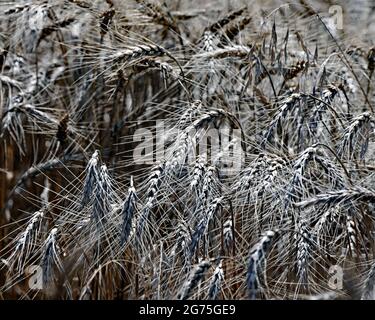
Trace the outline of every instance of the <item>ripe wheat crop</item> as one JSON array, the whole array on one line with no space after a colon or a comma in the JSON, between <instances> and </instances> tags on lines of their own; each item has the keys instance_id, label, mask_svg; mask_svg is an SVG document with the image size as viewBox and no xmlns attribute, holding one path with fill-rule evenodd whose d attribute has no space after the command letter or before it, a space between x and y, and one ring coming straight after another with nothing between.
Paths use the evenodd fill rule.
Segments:
<instances>
[{"instance_id":1,"label":"ripe wheat crop","mask_svg":"<svg viewBox=\"0 0 375 320\"><path fill-rule=\"evenodd\" d=\"M289 4L278 1L213 1L103 0L20 0L0 3L0 299L375 299L375 42L375 11L372 1L295 1Z\"/></svg>"}]
</instances>

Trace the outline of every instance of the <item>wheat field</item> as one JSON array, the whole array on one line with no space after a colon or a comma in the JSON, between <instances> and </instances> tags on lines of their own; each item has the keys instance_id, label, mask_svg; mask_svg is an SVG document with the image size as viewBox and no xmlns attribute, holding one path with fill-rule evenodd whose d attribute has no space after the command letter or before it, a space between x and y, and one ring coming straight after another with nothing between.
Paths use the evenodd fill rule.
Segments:
<instances>
[{"instance_id":1,"label":"wheat field","mask_svg":"<svg viewBox=\"0 0 375 320\"><path fill-rule=\"evenodd\" d=\"M0 2L0 299L163 299L284 299L375 299L375 7L373 1L250 1L212 0L208 1L150 0L20 0Z\"/></svg>"}]
</instances>

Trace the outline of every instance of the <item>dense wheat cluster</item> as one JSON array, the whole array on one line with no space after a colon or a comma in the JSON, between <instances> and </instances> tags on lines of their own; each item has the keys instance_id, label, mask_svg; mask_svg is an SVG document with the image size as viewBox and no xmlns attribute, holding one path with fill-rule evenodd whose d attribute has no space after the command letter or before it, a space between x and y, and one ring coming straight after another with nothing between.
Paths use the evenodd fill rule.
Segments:
<instances>
[{"instance_id":1,"label":"dense wheat cluster","mask_svg":"<svg viewBox=\"0 0 375 320\"><path fill-rule=\"evenodd\" d=\"M95 0L20 0L0 3L0 298L10 299L375 299L375 84L375 9L373 1L296 1L290 4L275 0L261 1Z\"/></svg>"}]
</instances>

